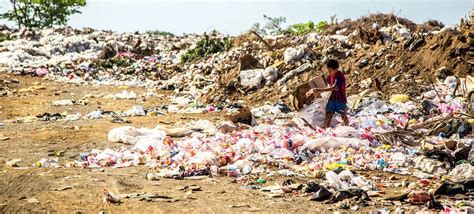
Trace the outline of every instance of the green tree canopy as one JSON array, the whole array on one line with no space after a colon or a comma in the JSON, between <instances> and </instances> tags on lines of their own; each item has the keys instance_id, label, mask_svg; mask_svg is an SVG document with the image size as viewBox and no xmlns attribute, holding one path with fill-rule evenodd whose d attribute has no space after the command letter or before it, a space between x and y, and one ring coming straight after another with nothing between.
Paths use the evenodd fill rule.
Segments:
<instances>
[{"instance_id":1,"label":"green tree canopy","mask_svg":"<svg viewBox=\"0 0 474 214\"><path fill-rule=\"evenodd\" d=\"M86 0L10 0L11 4L13 8L9 11L0 15L3 18L16 23L20 29L22 27L33 28L50 28L54 26L63 26L67 24L70 15L80 13L79 8L86 5Z\"/></svg>"}]
</instances>

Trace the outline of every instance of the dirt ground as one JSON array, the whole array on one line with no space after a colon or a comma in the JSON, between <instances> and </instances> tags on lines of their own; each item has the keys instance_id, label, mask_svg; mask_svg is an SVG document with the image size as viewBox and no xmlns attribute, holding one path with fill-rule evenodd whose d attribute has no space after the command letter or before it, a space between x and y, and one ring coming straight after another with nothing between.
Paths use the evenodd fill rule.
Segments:
<instances>
[{"instance_id":1,"label":"dirt ground","mask_svg":"<svg viewBox=\"0 0 474 214\"><path fill-rule=\"evenodd\" d=\"M268 213L283 212L287 213L294 212L326 212L335 205L309 201L307 196L299 194L290 194L281 198L270 198L267 194L257 190L240 190L240 184L230 177L222 177L199 180L184 180L162 179L158 181L145 180L145 174L152 170L143 166L126 168L95 170L76 168L36 168L31 165L42 158L48 158L48 154L57 151L65 151L64 156L58 158L61 164L79 159L79 154L93 149L120 148L123 144L112 143L107 140L107 134L112 128L124 125L111 122L107 119L91 120L82 120L67 122L62 121L48 122L15 123L7 122L0 129L1 135L10 139L0 141L0 213L12 213L25 212L96 213L102 211L109 213L137 212L148 213L190 212L194 213L263 212ZM116 100L101 98L91 98L89 105L77 105L62 107L51 106L51 101L61 99L79 99L86 94L120 92L124 88L109 86L82 86L43 80L36 77L15 76L7 74L0 74L0 80L9 80L16 79L20 82L0 86L15 89L27 88L34 84L47 87L46 89L25 93L15 93L11 96L0 97L0 121L10 120L22 116L61 112L75 113L80 112L83 116L99 107L105 110L120 111L128 110L134 105L143 105L147 107L163 105L167 102L166 98L151 97L142 103L135 100ZM222 114L169 114L164 116L131 117L131 125L138 127L154 127L162 120L171 122L170 127L199 118L204 118L215 122L223 119ZM126 199L119 205L109 204L102 201L102 191L105 188L116 194L148 192L168 196L178 200L171 202L147 202L134 199ZM372 206L362 208L358 211L370 212L387 207L395 211L395 206L377 202L377 198L372 198ZM188 197L184 191L176 188L185 185L200 185L202 190L194 192ZM262 186L280 184L287 178L279 176L266 177L267 183ZM21 159L20 166L13 168L4 163L16 158ZM385 197L405 190L381 187L386 192ZM385 174L358 172L371 177L375 176L387 178L393 175ZM290 178L304 184L313 178ZM144 88L127 88L139 94L145 92ZM70 190L54 190L66 186L73 186ZM412 179L396 175L395 180Z\"/></svg>"}]
</instances>

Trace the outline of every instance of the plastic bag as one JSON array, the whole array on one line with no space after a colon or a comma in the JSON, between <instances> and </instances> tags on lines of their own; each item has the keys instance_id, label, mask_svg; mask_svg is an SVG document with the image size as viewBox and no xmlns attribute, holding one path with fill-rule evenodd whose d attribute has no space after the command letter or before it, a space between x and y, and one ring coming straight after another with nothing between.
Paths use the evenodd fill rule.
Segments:
<instances>
[{"instance_id":1,"label":"plastic bag","mask_svg":"<svg viewBox=\"0 0 474 214\"><path fill-rule=\"evenodd\" d=\"M131 126L121 126L123 127L118 127L111 130L108 135L108 140L112 142L121 142L127 144L135 144L140 140L145 138L162 140L165 138L166 134L164 131L156 129L141 128L139 129L136 128Z\"/></svg>"},{"instance_id":2,"label":"plastic bag","mask_svg":"<svg viewBox=\"0 0 474 214\"><path fill-rule=\"evenodd\" d=\"M76 113L78 114L68 115L66 116L65 120L68 121L75 121L81 119L81 115L80 113Z\"/></svg>"},{"instance_id":3,"label":"plastic bag","mask_svg":"<svg viewBox=\"0 0 474 214\"><path fill-rule=\"evenodd\" d=\"M351 171L346 169L339 173L339 175L338 175L341 180L348 181L348 182L353 181L351 180L355 177L354 175Z\"/></svg>"},{"instance_id":4,"label":"plastic bag","mask_svg":"<svg viewBox=\"0 0 474 214\"><path fill-rule=\"evenodd\" d=\"M199 152L191 159L190 163L192 163L202 165L210 165L210 166L219 164L216 156L211 152Z\"/></svg>"},{"instance_id":5,"label":"plastic bag","mask_svg":"<svg viewBox=\"0 0 474 214\"><path fill-rule=\"evenodd\" d=\"M302 58L304 54L304 48L302 47L298 48L298 49L290 47L286 49L284 53L284 61L287 62L294 60L298 60Z\"/></svg>"},{"instance_id":6,"label":"plastic bag","mask_svg":"<svg viewBox=\"0 0 474 214\"><path fill-rule=\"evenodd\" d=\"M289 150L285 148L280 148L273 150L270 154L272 157L277 158L292 158L294 155L294 153Z\"/></svg>"},{"instance_id":7,"label":"plastic bag","mask_svg":"<svg viewBox=\"0 0 474 214\"><path fill-rule=\"evenodd\" d=\"M332 171L328 171L325 176L328 183L330 187L331 187L337 190L341 189L343 185L342 182L337 174Z\"/></svg>"},{"instance_id":8,"label":"plastic bag","mask_svg":"<svg viewBox=\"0 0 474 214\"><path fill-rule=\"evenodd\" d=\"M474 166L473 166L470 164L465 163L463 164L457 165L449 174L454 182L461 182L470 181L474 180Z\"/></svg>"},{"instance_id":9,"label":"plastic bag","mask_svg":"<svg viewBox=\"0 0 474 214\"><path fill-rule=\"evenodd\" d=\"M243 86L248 87L250 88L255 87L258 89L261 88L261 84L264 77L263 74L264 69L256 69L252 70L244 70L240 72L240 81Z\"/></svg>"},{"instance_id":10,"label":"plastic bag","mask_svg":"<svg viewBox=\"0 0 474 214\"><path fill-rule=\"evenodd\" d=\"M361 134L361 133L354 128L350 126L340 126L335 128L334 133L339 137L352 137L359 138Z\"/></svg>"},{"instance_id":11,"label":"plastic bag","mask_svg":"<svg viewBox=\"0 0 474 214\"><path fill-rule=\"evenodd\" d=\"M325 119L326 109L327 102L330 95L330 93L326 92L321 94L322 97L314 100L312 104L303 108L298 112L299 116L314 127L321 126L323 125ZM337 125L340 122L335 118L337 117L333 117L331 121L330 125L333 126Z\"/></svg>"},{"instance_id":12,"label":"plastic bag","mask_svg":"<svg viewBox=\"0 0 474 214\"><path fill-rule=\"evenodd\" d=\"M191 129L198 129L202 130L202 132L208 135L214 135L220 131L215 127L213 123L207 120L200 120L191 123L187 126Z\"/></svg>"},{"instance_id":13,"label":"plastic bag","mask_svg":"<svg viewBox=\"0 0 474 214\"><path fill-rule=\"evenodd\" d=\"M144 110L143 106L133 106L132 109L128 110L124 112L126 116L145 116L146 114L145 110Z\"/></svg>"},{"instance_id":14,"label":"plastic bag","mask_svg":"<svg viewBox=\"0 0 474 214\"><path fill-rule=\"evenodd\" d=\"M425 156L419 156L414 159L415 164L415 168L419 169L424 172L428 173L432 173L438 175L442 175L447 173L448 172L447 168L449 167L445 165L445 164L439 161L432 159L429 158Z\"/></svg>"},{"instance_id":15,"label":"plastic bag","mask_svg":"<svg viewBox=\"0 0 474 214\"><path fill-rule=\"evenodd\" d=\"M92 119L99 119L103 118L102 111L100 110L96 110L96 111L91 112L85 116L87 117L85 118Z\"/></svg>"},{"instance_id":16,"label":"plastic bag","mask_svg":"<svg viewBox=\"0 0 474 214\"><path fill-rule=\"evenodd\" d=\"M270 84L274 83L278 76L278 69L276 67L270 66L263 71L263 76L266 82L266 85L272 85Z\"/></svg>"},{"instance_id":17,"label":"plastic bag","mask_svg":"<svg viewBox=\"0 0 474 214\"><path fill-rule=\"evenodd\" d=\"M369 145L369 141L365 139L361 140L362 139L352 138L348 138L336 137L327 136L323 137L314 139L311 139L302 146L302 151L307 150L311 151L313 152L321 149L322 148L339 148L348 146L353 148L368 147Z\"/></svg>"}]
</instances>

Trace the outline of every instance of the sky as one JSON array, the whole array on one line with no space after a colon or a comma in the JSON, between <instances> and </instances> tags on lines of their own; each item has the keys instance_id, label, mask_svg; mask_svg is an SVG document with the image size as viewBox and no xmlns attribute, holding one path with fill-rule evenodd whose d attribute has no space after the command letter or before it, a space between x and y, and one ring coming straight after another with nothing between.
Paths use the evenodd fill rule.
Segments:
<instances>
[{"instance_id":1,"label":"sky","mask_svg":"<svg viewBox=\"0 0 474 214\"><path fill-rule=\"evenodd\" d=\"M438 20L448 25L458 24L461 17L468 16L470 11L473 7L473 0L349 0L243 0L88 0L86 6L81 9L82 14L77 14L70 17L69 25L76 28L91 27L96 29L111 30L118 32L128 32L154 30L168 31L175 34L192 33L200 33L215 29L225 34L236 35L246 31L256 22L264 23L263 14L273 17L281 16L286 17L287 21L285 25L310 21L317 22L323 20L328 20L334 14L340 22L346 18L356 19L367 14L380 12L387 13L395 13L402 17L407 18L417 23L421 23L433 19ZM0 12L4 12L11 8L9 0L0 0ZM7 22L0 20L1 25Z\"/></svg>"}]
</instances>

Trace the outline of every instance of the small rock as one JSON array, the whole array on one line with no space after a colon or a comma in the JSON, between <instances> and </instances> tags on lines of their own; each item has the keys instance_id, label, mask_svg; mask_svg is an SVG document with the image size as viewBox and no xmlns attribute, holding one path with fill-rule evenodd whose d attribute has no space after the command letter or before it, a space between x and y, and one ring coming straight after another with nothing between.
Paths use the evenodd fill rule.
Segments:
<instances>
[{"instance_id":1,"label":"small rock","mask_svg":"<svg viewBox=\"0 0 474 214\"><path fill-rule=\"evenodd\" d=\"M358 67L361 68L362 68L368 65L369 63L368 59L365 58L363 59L360 61L359 60Z\"/></svg>"},{"instance_id":2,"label":"small rock","mask_svg":"<svg viewBox=\"0 0 474 214\"><path fill-rule=\"evenodd\" d=\"M35 198L29 198L28 200L27 198L27 203L40 203L38 202L40 201Z\"/></svg>"},{"instance_id":3,"label":"small rock","mask_svg":"<svg viewBox=\"0 0 474 214\"><path fill-rule=\"evenodd\" d=\"M153 173L147 173L146 176L146 180L151 180L153 181L160 180L159 176L157 174Z\"/></svg>"},{"instance_id":4,"label":"small rock","mask_svg":"<svg viewBox=\"0 0 474 214\"><path fill-rule=\"evenodd\" d=\"M229 208L248 208L252 207L248 204L241 204L237 205L230 205Z\"/></svg>"}]
</instances>

